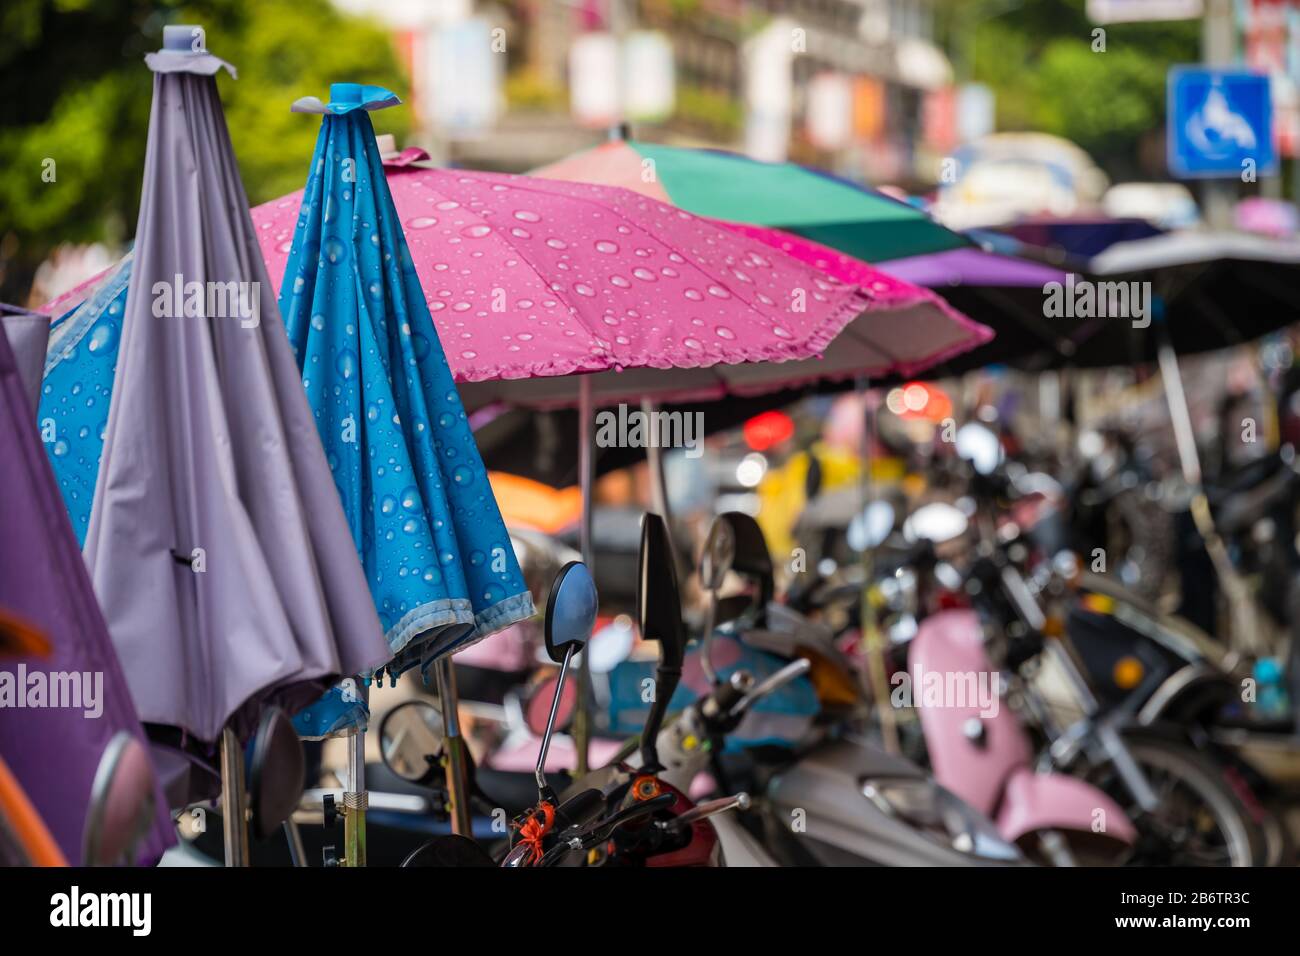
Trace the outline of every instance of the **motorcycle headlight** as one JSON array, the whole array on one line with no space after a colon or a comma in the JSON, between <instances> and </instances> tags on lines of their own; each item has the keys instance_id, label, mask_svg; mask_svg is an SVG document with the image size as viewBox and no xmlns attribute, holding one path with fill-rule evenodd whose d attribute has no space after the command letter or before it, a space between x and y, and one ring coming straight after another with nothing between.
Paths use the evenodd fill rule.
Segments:
<instances>
[{"instance_id":1,"label":"motorcycle headlight","mask_svg":"<svg viewBox=\"0 0 1300 956\"><path fill-rule=\"evenodd\" d=\"M1013 860L1021 858L1018 848L1002 839L990 821L951 792L929 780L906 778L877 779L864 780L861 792L881 811L925 833L932 838L960 852L992 859Z\"/></svg>"}]
</instances>

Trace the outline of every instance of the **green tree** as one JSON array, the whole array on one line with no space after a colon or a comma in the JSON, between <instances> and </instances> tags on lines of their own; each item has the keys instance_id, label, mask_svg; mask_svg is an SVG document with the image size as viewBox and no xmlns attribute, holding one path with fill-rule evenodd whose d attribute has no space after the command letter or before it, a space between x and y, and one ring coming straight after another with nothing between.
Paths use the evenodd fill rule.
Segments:
<instances>
[{"instance_id":1,"label":"green tree","mask_svg":"<svg viewBox=\"0 0 1300 956\"><path fill-rule=\"evenodd\" d=\"M330 82L351 81L386 86L403 95L407 89L388 34L381 27L343 15L326 0L259 0L255 3L104 0L6 0L0 11L0 150L6 174L0 177L0 301L22 301L37 265L62 241L126 241L134 233L153 84L142 55L159 48L165 23L196 23L205 26L209 48L238 68L238 80L219 74L218 84L245 187L253 204L302 187L319 124L309 116L289 113L290 102L302 95L326 96ZM374 114L377 129L402 136L409 128L409 110L400 109Z\"/></svg>"},{"instance_id":2,"label":"green tree","mask_svg":"<svg viewBox=\"0 0 1300 956\"><path fill-rule=\"evenodd\" d=\"M957 66L960 79L986 83L996 92L998 129L1043 131L1069 138L1090 153L1113 178L1164 178L1163 153L1158 147L1163 140L1167 70L1172 65L1199 61L1199 21L1184 21L1106 25L1100 40L1094 33L1099 27L1087 19L1084 0L946 0L939 9L943 39Z\"/></svg>"}]
</instances>

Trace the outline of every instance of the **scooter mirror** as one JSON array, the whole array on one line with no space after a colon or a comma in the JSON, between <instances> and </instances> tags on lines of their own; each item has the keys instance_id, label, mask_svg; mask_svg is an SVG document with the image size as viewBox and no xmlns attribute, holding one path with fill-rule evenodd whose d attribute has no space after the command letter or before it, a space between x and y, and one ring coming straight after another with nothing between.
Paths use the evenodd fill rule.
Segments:
<instances>
[{"instance_id":1,"label":"scooter mirror","mask_svg":"<svg viewBox=\"0 0 1300 956\"><path fill-rule=\"evenodd\" d=\"M956 506L942 502L933 502L916 509L904 524L904 537L913 542L924 540L939 545L955 539L966 531L968 524L967 516Z\"/></svg>"},{"instance_id":2,"label":"scooter mirror","mask_svg":"<svg viewBox=\"0 0 1300 956\"><path fill-rule=\"evenodd\" d=\"M971 422L959 428L955 437L955 447L958 455L970 463L979 474L984 475L992 474L1002 462L1004 457L1003 449L998 436L984 425Z\"/></svg>"},{"instance_id":3,"label":"scooter mirror","mask_svg":"<svg viewBox=\"0 0 1300 956\"><path fill-rule=\"evenodd\" d=\"M720 515L711 524L700 558L699 573L702 587L707 591L714 592L718 591L735 560L736 548L735 536L730 522Z\"/></svg>"},{"instance_id":4,"label":"scooter mirror","mask_svg":"<svg viewBox=\"0 0 1300 956\"><path fill-rule=\"evenodd\" d=\"M252 834L259 840L267 839L293 814L301 799L305 783L305 759L302 744L289 717L280 708L270 707L264 711L251 743L248 784Z\"/></svg>"},{"instance_id":5,"label":"scooter mirror","mask_svg":"<svg viewBox=\"0 0 1300 956\"><path fill-rule=\"evenodd\" d=\"M759 589L758 603L760 608L765 608L772 599L775 592L773 565L764 534L755 519L748 514L732 511L720 516L730 527L735 544L731 570L756 582Z\"/></svg>"},{"instance_id":6,"label":"scooter mirror","mask_svg":"<svg viewBox=\"0 0 1300 956\"><path fill-rule=\"evenodd\" d=\"M586 565L576 560L563 566L553 582L546 609L544 635L548 654L555 663L563 663L568 653L581 651L590 639L595 624L598 602L594 581Z\"/></svg>"},{"instance_id":7,"label":"scooter mirror","mask_svg":"<svg viewBox=\"0 0 1300 956\"><path fill-rule=\"evenodd\" d=\"M402 779L419 784L426 784L442 773L439 762L443 748L445 729L441 711L432 702L422 699L404 701L386 714L380 724L381 757L386 767Z\"/></svg>"},{"instance_id":8,"label":"scooter mirror","mask_svg":"<svg viewBox=\"0 0 1300 956\"><path fill-rule=\"evenodd\" d=\"M672 552L665 524L661 516L648 512L643 518L638 581L638 620L642 639L659 642L659 662L656 672L655 696L642 733L642 762L644 771L652 773L660 768L657 756L656 740L673 693L680 679L687 638L681 615L681 601Z\"/></svg>"},{"instance_id":9,"label":"scooter mirror","mask_svg":"<svg viewBox=\"0 0 1300 956\"><path fill-rule=\"evenodd\" d=\"M111 739L102 756L93 781L83 839L83 864L91 866L108 866L130 862L134 848L147 832L154 813L154 781L152 768L145 746L128 731L120 731Z\"/></svg>"},{"instance_id":10,"label":"scooter mirror","mask_svg":"<svg viewBox=\"0 0 1300 956\"><path fill-rule=\"evenodd\" d=\"M846 538L850 548L858 552L866 551L880 546L894 529L895 513L893 506L887 501L878 499L870 502L861 513L851 520L846 531Z\"/></svg>"},{"instance_id":11,"label":"scooter mirror","mask_svg":"<svg viewBox=\"0 0 1300 956\"><path fill-rule=\"evenodd\" d=\"M562 567L552 584L545 615L544 637L547 650L552 660L562 666L555 680L555 689L542 737L535 773L540 800L556 803L555 793L547 783L544 770L547 755L559 713L569 667L573 657L588 644L594 627L598 608L598 595L589 569L581 562L574 561Z\"/></svg>"}]
</instances>

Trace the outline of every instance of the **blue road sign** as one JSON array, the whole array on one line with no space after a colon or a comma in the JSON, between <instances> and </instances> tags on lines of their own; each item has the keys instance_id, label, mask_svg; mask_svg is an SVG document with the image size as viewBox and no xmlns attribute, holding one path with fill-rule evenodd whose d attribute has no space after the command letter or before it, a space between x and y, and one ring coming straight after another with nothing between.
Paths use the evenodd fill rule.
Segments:
<instances>
[{"instance_id":1,"label":"blue road sign","mask_svg":"<svg viewBox=\"0 0 1300 956\"><path fill-rule=\"evenodd\" d=\"M1173 174L1181 178L1235 178L1251 167L1258 176L1276 173L1277 158L1273 136L1271 95L1268 76L1242 71L1180 66L1170 69L1167 86L1167 123L1168 165Z\"/></svg>"}]
</instances>

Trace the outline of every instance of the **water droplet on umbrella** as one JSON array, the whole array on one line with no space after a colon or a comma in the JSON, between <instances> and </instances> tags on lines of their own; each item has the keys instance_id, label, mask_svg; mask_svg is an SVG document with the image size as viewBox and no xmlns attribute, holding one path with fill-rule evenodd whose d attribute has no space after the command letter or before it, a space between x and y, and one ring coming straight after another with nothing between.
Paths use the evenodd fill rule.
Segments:
<instances>
[{"instance_id":1,"label":"water droplet on umbrella","mask_svg":"<svg viewBox=\"0 0 1300 956\"><path fill-rule=\"evenodd\" d=\"M348 380L354 377L357 371L357 356L349 349L344 349L338 353L335 364L337 372L343 379Z\"/></svg>"}]
</instances>

